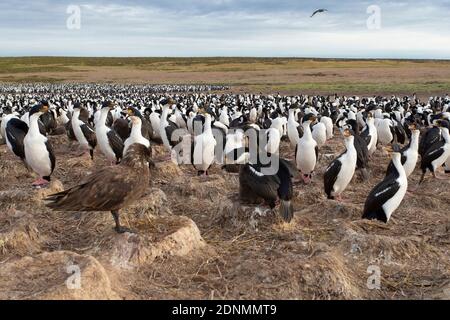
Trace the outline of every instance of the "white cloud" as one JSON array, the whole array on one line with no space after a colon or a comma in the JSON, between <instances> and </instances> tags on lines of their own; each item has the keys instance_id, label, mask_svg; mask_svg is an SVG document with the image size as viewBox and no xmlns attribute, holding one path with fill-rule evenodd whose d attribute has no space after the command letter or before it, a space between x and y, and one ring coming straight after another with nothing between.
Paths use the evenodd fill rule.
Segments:
<instances>
[{"instance_id":1,"label":"white cloud","mask_svg":"<svg viewBox=\"0 0 450 320\"><path fill-rule=\"evenodd\" d=\"M208 55L253 56L377 57L432 58L450 58L450 42L448 36L450 29L450 5L447 0L435 1L410 1L406 2L378 1L382 11L382 30L369 31L366 27L366 7L373 2L348 1L339 2L328 0L312 4L308 2L265 0L221 0L135 1L122 2L118 1L107 2L95 0L82 4L81 30L72 31L65 28L66 5L58 1L48 0L41 5L30 1L30 10L23 4L12 6L12 0L0 3L0 39L1 55L43 55L156 56L203 56ZM314 7L328 7L329 12L309 18Z\"/></svg>"}]
</instances>

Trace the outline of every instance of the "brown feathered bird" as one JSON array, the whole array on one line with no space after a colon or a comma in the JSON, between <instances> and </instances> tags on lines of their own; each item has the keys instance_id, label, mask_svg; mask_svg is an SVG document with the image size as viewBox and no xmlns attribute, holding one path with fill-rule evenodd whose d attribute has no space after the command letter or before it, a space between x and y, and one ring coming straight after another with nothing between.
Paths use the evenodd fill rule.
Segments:
<instances>
[{"instance_id":1,"label":"brown feathered bird","mask_svg":"<svg viewBox=\"0 0 450 320\"><path fill-rule=\"evenodd\" d=\"M67 211L71 212L88 211L111 211L116 224L115 229L118 233L131 232L131 230L120 225L119 218L119 210L131 204L143 196L149 183L149 166L153 163L150 157L150 150L141 144L132 144L119 166L113 166L105 167L85 177L80 184L65 191L48 196L45 200L46 206L57 211Z\"/></svg>"}]
</instances>

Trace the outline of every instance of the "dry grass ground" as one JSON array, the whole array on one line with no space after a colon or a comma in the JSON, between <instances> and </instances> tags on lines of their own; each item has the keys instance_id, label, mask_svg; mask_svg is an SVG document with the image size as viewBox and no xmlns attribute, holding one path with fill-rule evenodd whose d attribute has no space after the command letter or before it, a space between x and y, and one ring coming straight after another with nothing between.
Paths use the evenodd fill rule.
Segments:
<instances>
[{"instance_id":1,"label":"dry grass ground","mask_svg":"<svg viewBox=\"0 0 450 320\"><path fill-rule=\"evenodd\" d=\"M355 177L345 194L346 203L327 200L323 194L322 173L332 157L343 149L342 138L336 137L325 146L312 186L295 185L295 217L291 224L282 223L277 214L247 205L241 205L237 199L239 177L222 171L217 165L208 180L199 179L191 167L177 167L169 162L159 163L153 173L147 196L134 206L124 210L124 223L137 231L139 235L116 235L112 229L113 221L108 213L75 214L50 212L43 204L42 197L50 191L35 191L30 188L31 176L5 146L0 147L0 298L127 299L226 299L342 299L361 298L365 299L450 298L450 240L449 236L450 222L449 181L426 180L420 192L407 196L388 224L360 220L362 209L367 193L383 176L389 159L378 151L371 162L371 179L363 184ZM86 157L78 158L64 137L50 137L57 154L57 167L53 177L61 182L53 183L51 192L72 185L89 172L106 164L99 152L93 163ZM68 290L64 282L69 276L66 269L68 262L81 266L81 290ZM381 290L368 290L367 285L369 266L379 267L381 272ZM288 158L293 157L293 150L284 142L281 151ZM416 170L410 183L417 183L419 174ZM157 155L162 148L156 147Z\"/></svg>"},{"instance_id":2,"label":"dry grass ground","mask_svg":"<svg viewBox=\"0 0 450 320\"><path fill-rule=\"evenodd\" d=\"M91 82L124 83L177 84L218 84L231 85L234 92L254 92L296 94L302 93L315 94L350 94L371 95L378 94L389 95L393 94L410 95L415 91L422 97L448 93L450 86L450 61L404 60L348 60L314 59L264 58L63 58L37 57L35 58L0 58L0 82Z\"/></svg>"}]
</instances>

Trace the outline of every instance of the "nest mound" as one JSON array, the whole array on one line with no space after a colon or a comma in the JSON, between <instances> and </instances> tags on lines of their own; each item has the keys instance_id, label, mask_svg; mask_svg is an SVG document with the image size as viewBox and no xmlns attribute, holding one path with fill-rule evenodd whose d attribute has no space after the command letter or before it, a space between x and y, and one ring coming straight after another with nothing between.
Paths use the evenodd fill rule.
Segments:
<instances>
[{"instance_id":1,"label":"nest mound","mask_svg":"<svg viewBox=\"0 0 450 320\"><path fill-rule=\"evenodd\" d=\"M43 235L39 231L32 215L21 212L14 209L9 209L0 213L0 257L13 256L22 256L29 255L40 252L45 239Z\"/></svg>"},{"instance_id":2,"label":"nest mound","mask_svg":"<svg viewBox=\"0 0 450 320\"><path fill-rule=\"evenodd\" d=\"M169 256L184 256L196 250L203 248L205 244L196 225L191 219L184 217L167 217L163 218L155 218L145 224L143 223L137 226L138 234L126 233L122 235L111 235L107 240L105 239L103 247L96 250L96 255L102 256L102 260L107 260L115 268L131 269L139 266L151 264L156 258L165 258Z\"/></svg>"},{"instance_id":3,"label":"nest mound","mask_svg":"<svg viewBox=\"0 0 450 320\"><path fill-rule=\"evenodd\" d=\"M169 161L157 162L151 173L151 187L140 201L120 211L121 223L137 232L119 235L113 230L114 222L109 212L74 213L54 212L46 208L43 200L47 195L75 185L88 173L110 164L96 149L94 162L86 155L80 156L76 143L70 144L65 136L50 136L56 153L57 165L48 189L34 190L30 185L33 178L21 161L9 152L6 146L1 146L0 229L0 298L11 299L116 299L332 299L382 299L431 298L448 299L450 271L449 249L450 207L448 203L450 182L426 179L420 192L407 196L387 224L361 220L364 203L368 193L384 176L389 159L379 151L374 154L370 164L371 176L365 181L355 178L344 192L345 203L326 199L323 189L323 172L333 157L343 151L342 138L337 135L324 148L311 185L295 184L293 203L295 214L290 224L282 223L277 210L271 210L259 203L244 203L239 198L239 177L214 165L209 171L209 178L198 177L192 166L178 166ZM86 274L86 281L82 280L82 290L69 290L64 282L72 275L67 272L68 262L80 265ZM371 291L367 285L369 267L378 267L381 272L381 289ZM281 149L285 158L293 158L293 149L284 141ZM155 159L163 158L166 153L162 146L155 146ZM417 170L410 178L411 185L418 182L421 173ZM22 279L15 279L20 272L25 275Z\"/></svg>"},{"instance_id":4,"label":"nest mound","mask_svg":"<svg viewBox=\"0 0 450 320\"><path fill-rule=\"evenodd\" d=\"M73 252L57 251L58 252L45 253L32 257L26 257L10 262L4 263L0 269L0 299L38 299L47 300L51 299L66 300L80 299L85 300L112 299L118 299L118 295L111 289L111 284L107 273L100 263L93 257L85 255L79 255ZM19 275L19 277L11 277L12 274Z\"/></svg>"}]
</instances>

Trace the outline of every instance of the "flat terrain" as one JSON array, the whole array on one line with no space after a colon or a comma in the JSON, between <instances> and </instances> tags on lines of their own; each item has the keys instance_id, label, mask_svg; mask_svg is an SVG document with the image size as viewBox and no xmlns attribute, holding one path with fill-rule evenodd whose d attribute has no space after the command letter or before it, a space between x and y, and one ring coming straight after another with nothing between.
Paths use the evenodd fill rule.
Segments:
<instances>
[{"instance_id":1,"label":"flat terrain","mask_svg":"<svg viewBox=\"0 0 450 320\"><path fill-rule=\"evenodd\" d=\"M206 180L197 177L192 166L177 167L170 162L159 162L153 171L147 195L139 202L123 211L122 222L136 231L137 235L117 235L113 230L113 222L110 213L60 213L51 211L42 203L45 195L73 185L88 173L105 166L107 162L97 150L94 163L87 157L78 157L76 148L70 146L65 136L49 137L56 151L57 163L51 190L32 190L30 185L33 178L4 145L0 147L0 287L0 299L297 299L450 299L450 225L449 180L441 181L428 178L419 192L407 196L388 224L361 220L364 202L370 189L382 179L389 160L380 150L375 153L371 163L371 179L363 184L356 176L344 194L345 203L327 200L323 192L323 172L332 158L343 150L342 138L336 137L321 149L322 156L312 185L296 184L294 201L295 217L289 225L281 222L277 213L255 205L243 204L238 201L238 177L215 166ZM66 282L72 272L71 265L79 266L81 274L81 289L67 289ZM285 157L292 158L294 150L284 141L281 150ZM411 186L417 184L419 174L418 169L410 179ZM375 287L374 274L379 274L379 291ZM161 157L161 147L155 146L156 157Z\"/></svg>"},{"instance_id":2,"label":"flat terrain","mask_svg":"<svg viewBox=\"0 0 450 320\"><path fill-rule=\"evenodd\" d=\"M406 60L343 60L321 59L259 58L98 58L26 57L24 58L0 58L0 82L91 82L124 83L177 84L222 84L231 86L234 92L254 92L294 94L302 93L315 94L328 94L367 95L382 94L411 95L414 91L420 96L441 95L450 91L450 61Z\"/></svg>"}]
</instances>

